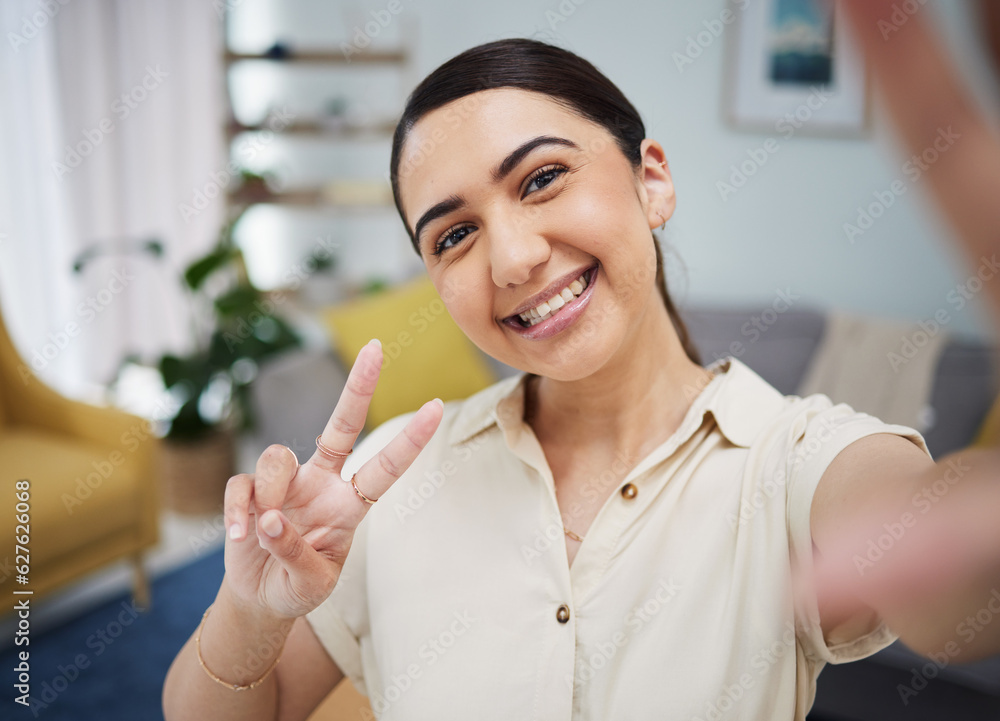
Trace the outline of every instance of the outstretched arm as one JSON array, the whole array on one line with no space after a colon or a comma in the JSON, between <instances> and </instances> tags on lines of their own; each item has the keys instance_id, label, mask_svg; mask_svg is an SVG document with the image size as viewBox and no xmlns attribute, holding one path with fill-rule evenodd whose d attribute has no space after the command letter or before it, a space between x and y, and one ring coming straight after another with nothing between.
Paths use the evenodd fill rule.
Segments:
<instances>
[{"instance_id":1,"label":"outstretched arm","mask_svg":"<svg viewBox=\"0 0 1000 721\"><path fill-rule=\"evenodd\" d=\"M965 449L932 462L919 448L899 437L881 434L857 441L840 453L824 474L813 502L811 528L817 551L817 583L825 631L834 631L840 621L872 608L912 648L926 655L945 654L951 661L969 661L1000 652L1000 449ZM849 20L866 55L876 85L906 154L923 154L943 131L961 136L949 152L941 155L925 175L930 191L954 229L957 240L972 268L1000 252L1000 139L978 108L928 22L929 10L921 9L901 23L892 18L899 4L893 0L843 0ZM986 282L985 287L994 327L1000 330L1000 283Z\"/></svg>"}]
</instances>

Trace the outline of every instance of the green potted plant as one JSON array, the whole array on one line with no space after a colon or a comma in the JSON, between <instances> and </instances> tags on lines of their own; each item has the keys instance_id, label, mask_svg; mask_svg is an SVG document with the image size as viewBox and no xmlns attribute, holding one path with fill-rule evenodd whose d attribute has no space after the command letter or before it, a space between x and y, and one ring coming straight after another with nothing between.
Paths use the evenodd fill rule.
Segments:
<instances>
[{"instance_id":1,"label":"green potted plant","mask_svg":"<svg viewBox=\"0 0 1000 721\"><path fill-rule=\"evenodd\" d=\"M232 232L239 214L221 232L219 242L210 252L191 263L183 273L182 281L206 327L196 332L196 348L184 355L167 353L152 364L159 370L164 386L173 401L161 443L160 466L164 506L182 513L205 513L217 510L222 502L226 480L235 472L234 451L236 433L253 427L253 415L249 390L260 363L302 344L298 336L280 316L278 306L248 280L241 250L233 241Z\"/></svg>"}]
</instances>

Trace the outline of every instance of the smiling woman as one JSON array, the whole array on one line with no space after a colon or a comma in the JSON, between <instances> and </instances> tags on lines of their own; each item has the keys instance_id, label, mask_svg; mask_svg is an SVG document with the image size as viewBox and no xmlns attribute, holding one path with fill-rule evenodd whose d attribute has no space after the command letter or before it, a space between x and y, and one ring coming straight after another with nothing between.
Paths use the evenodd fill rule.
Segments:
<instances>
[{"instance_id":1,"label":"smiling woman","mask_svg":"<svg viewBox=\"0 0 1000 721\"><path fill-rule=\"evenodd\" d=\"M922 436L910 427L888 424L821 395L785 397L739 360L729 356L703 368L664 286L662 257L652 230L671 220L677 201L663 146L649 137L633 105L594 66L568 51L532 40L504 40L473 48L442 65L413 91L394 135L391 175L397 209L445 306L463 332L485 352L523 372L460 402L433 403L379 426L351 453L379 376L382 354L377 342L363 348L313 457L301 466L285 447L272 446L261 456L255 473L233 477L227 490L226 575L212 612L173 664L163 695L168 719L216 708L239 718L302 719L347 675L380 717L458 719L806 719L822 666L866 657L895 640L878 607L858 599L822 612L815 592L792 593L792 567L808 572L834 527L871 498L903 498L934 469ZM281 656L257 651L275 634L287 640Z\"/></svg>"},{"instance_id":2,"label":"smiling woman","mask_svg":"<svg viewBox=\"0 0 1000 721\"><path fill-rule=\"evenodd\" d=\"M518 213L495 209L510 223L526 224L540 219L541 204L565 195L579 173L590 177L610 168L631 173L636 193L631 211L642 211L643 201L638 194L644 163L648 159L657 197L644 201L657 226L666 223L673 211L673 192L661 146L644 148L645 127L637 111L617 87L586 60L555 47L530 40L510 39L475 47L441 66L415 89L398 124L392 144L391 179L395 202L415 248L425 259L438 288L457 288L456 277L449 281L433 271L452 260L443 257L474 235L474 224L453 221L457 213L472 211L469 198L459 193L449 194L431 205L407 212L401 186L426 188L426 177L438 178L442 162L447 163L463 142L491 165L486 175L491 186L517 203ZM546 337L546 330L564 330L575 310L586 304L562 295L569 281L529 299L503 319L512 328L546 325L526 335L533 338ZM655 284L687 356L696 364L700 358L670 297L664 281L662 253L658 243L645 232L646 257L633 260L655 260ZM597 186L589 182L590 194L573 193L558 203L561 213L574 212L573 223L586 223ZM547 119L560 110L568 134L531 134L528 126L515 122L536 116L536 128L552 127ZM594 266L568 276L570 281L588 275L580 284L586 286ZM495 140L490 149L496 159L487 158L479 138ZM643 285L641 264L632 271L634 286ZM563 318L548 325L541 310L559 314ZM571 232L570 217L549 220L563 223L564 232ZM464 154L459 162L467 170L474 156ZM625 228L604 237L605 244ZM613 207L605 215L620 218ZM555 307L541 303L555 299ZM505 89L498 99L493 91ZM545 212L551 216L551 202Z\"/></svg>"}]
</instances>

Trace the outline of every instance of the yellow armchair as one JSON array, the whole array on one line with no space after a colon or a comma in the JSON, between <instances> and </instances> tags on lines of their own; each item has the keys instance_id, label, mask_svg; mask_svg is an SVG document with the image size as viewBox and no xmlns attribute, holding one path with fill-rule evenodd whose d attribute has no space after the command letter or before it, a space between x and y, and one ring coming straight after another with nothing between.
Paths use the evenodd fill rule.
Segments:
<instances>
[{"instance_id":1,"label":"yellow armchair","mask_svg":"<svg viewBox=\"0 0 1000 721\"><path fill-rule=\"evenodd\" d=\"M30 589L37 599L117 559L129 558L135 570L133 591L137 605L149 606L149 587L142 563L142 551L158 542L159 484L154 472L157 441L145 420L112 408L98 407L65 398L41 382L13 346L0 316L0 509L6 509L0 516L0 594L11 599L14 589ZM30 495L28 533L15 517L18 481L27 481ZM15 550L15 536L29 536L27 560ZM28 584L20 584L18 566L28 565Z\"/></svg>"}]
</instances>

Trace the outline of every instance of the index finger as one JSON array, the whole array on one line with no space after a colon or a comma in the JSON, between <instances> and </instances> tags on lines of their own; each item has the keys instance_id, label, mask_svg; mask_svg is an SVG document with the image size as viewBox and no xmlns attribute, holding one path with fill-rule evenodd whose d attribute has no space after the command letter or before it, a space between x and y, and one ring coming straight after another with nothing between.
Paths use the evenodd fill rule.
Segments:
<instances>
[{"instance_id":1,"label":"index finger","mask_svg":"<svg viewBox=\"0 0 1000 721\"><path fill-rule=\"evenodd\" d=\"M377 339L373 339L361 349L349 374L343 391L332 414L319 438L319 442L333 453L332 457L322 453L318 447L307 463L339 476L347 456L353 448L354 443L364 426L369 405L377 384L382 363L382 345Z\"/></svg>"}]
</instances>

